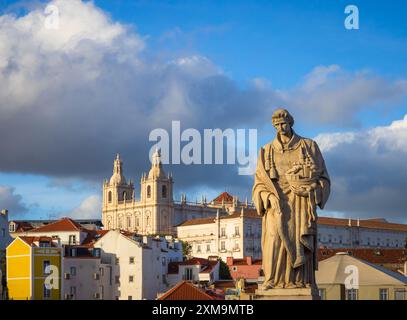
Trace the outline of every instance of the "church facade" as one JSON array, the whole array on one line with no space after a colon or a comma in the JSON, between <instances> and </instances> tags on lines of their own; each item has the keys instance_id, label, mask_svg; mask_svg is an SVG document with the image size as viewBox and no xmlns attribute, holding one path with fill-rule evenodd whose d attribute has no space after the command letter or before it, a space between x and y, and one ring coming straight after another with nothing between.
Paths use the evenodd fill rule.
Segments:
<instances>
[{"instance_id":1,"label":"church facade","mask_svg":"<svg viewBox=\"0 0 407 320\"><path fill-rule=\"evenodd\" d=\"M216 217L217 213L222 216L231 214L243 207L248 207L248 203L240 203L237 198L229 196L219 197L208 203L203 196L200 203L187 202L185 194L182 194L180 201L175 201L173 197L173 187L174 183L172 175L165 173L162 166L160 153L158 149L152 156L152 165L148 174L143 173L140 182L140 197L136 200L134 183L125 178L123 170L123 163L118 154L114 160L113 173L109 181L105 180L103 184L102 222L105 229L123 229L143 235L155 234L166 235L176 235L176 226L188 220L203 218Z\"/></svg>"}]
</instances>

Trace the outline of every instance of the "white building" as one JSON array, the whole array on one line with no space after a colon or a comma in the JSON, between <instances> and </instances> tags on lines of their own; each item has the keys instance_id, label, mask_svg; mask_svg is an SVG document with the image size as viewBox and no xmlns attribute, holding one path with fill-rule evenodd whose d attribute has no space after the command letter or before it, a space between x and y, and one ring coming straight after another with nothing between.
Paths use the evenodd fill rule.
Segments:
<instances>
[{"instance_id":1,"label":"white building","mask_svg":"<svg viewBox=\"0 0 407 320\"><path fill-rule=\"evenodd\" d=\"M12 239L10 236L9 231L8 210L4 209L0 211L0 257L1 259L2 254L5 250L7 246L11 243Z\"/></svg>"},{"instance_id":2,"label":"white building","mask_svg":"<svg viewBox=\"0 0 407 320\"><path fill-rule=\"evenodd\" d=\"M404 248L407 236L407 224L402 224L390 223L383 219L369 219L363 220L331 218L327 217L318 217L318 243L319 247L334 248Z\"/></svg>"},{"instance_id":3,"label":"white building","mask_svg":"<svg viewBox=\"0 0 407 320\"><path fill-rule=\"evenodd\" d=\"M129 233L124 233L117 230L111 230L93 244L94 248L100 248L100 255L102 264L111 266L111 280L113 284L112 294L114 299L127 300L155 299L158 293L168 290L169 286L167 279L168 267L168 263L174 261L182 261L182 248L181 243L176 240L172 240L147 236L139 237Z\"/></svg>"},{"instance_id":4,"label":"white building","mask_svg":"<svg viewBox=\"0 0 407 320\"><path fill-rule=\"evenodd\" d=\"M261 258L261 226L262 220L255 210L241 207L240 212L235 212L226 216L222 216L218 215L214 217L202 219L195 219L183 222L177 226L177 234L179 239L186 242L191 246L191 250L190 254L195 257L204 258L211 256L216 256L221 257L224 262L227 257L240 258L247 256L251 256L254 258Z\"/></svg>"}]
</instances>

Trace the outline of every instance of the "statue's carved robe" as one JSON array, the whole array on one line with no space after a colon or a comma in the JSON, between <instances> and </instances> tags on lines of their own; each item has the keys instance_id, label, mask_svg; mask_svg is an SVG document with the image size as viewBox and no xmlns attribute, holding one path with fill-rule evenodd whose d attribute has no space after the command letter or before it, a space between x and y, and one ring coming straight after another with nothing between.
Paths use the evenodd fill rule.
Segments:
<instances>
[{"instance_id":1,"label":"statue's carved robe","mask_svg":"<svg viewBox=\"0 0 407 320\"><path fill-rule=\"evenodd\" d=\"M303 138L293 133L292 139L284 146L277 137L270 143L260 149L253 190L253 198L258 214L262 216L262 242L263 270L265 278L264 284L273 287L315 287L315 271L317 267L317 237L316 206L323 208L329 196L330 190L330 182L323 158L318 146L313 140ZM285 172L291 168L294 162L299 162L304 153L308 154L321 172L317 182L318 187L310 193L310 197L298 196L292 192L285 176ZM271 208L267 200L271 193L279 199L281 211Z\"/></svg>"}]
</instances>

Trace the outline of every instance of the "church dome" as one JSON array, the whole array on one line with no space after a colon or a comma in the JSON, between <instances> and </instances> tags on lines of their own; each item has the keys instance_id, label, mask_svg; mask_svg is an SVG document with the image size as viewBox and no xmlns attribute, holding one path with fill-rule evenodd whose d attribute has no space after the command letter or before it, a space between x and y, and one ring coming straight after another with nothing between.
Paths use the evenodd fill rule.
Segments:
<instances>
[{"instance_id":1,"label":"church dome","mask_svg":"<svg viewBox=\"0 0 407 320\"><path fill-rule=\"evenodd\" d=\"M120 157L118 153L114 161L114 165L113 174L109 182L110 185L121 185L126 184L126 180L124 176L123 177L122 162L120 159Z\"/></svg>"},{"instance_id":2,"label":"church dome","mask_svg":"<svg viewBox=\"0 0 407 320\"><path fill-rule=\"evenodd\" d=\"M163 168L162 170L161 156L160 151L157 149L152 156L152 166L150 170L148 175L148 179L159 178L165 178L165 174Z\"/></svg>"}]
</instances>

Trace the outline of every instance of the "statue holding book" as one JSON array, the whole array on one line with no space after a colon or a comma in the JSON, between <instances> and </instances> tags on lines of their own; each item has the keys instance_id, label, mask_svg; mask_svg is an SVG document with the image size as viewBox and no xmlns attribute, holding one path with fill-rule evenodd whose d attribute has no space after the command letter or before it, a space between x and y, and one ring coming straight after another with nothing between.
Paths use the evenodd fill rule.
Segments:
<instances>
[{"instance_id":1,"label":"statue holding book","mask_svg":"<svg viewBox=\"0 0 407 320\"><path fill-rule=\"evenodd\" d=\"M327 201L330 193L330 181L323 157L316 142L300 136L293 130L294 119L286 109L277 109L272 116L272 123L277 131L275 139L260 149L252 195L258 214L262 216L262 255L264 279L261 290L266 291L276 289L288 289L309 288L316 289L315 278L315 271L317 267L317 205L322 209Z\"/></svg>"}]
</instances>

